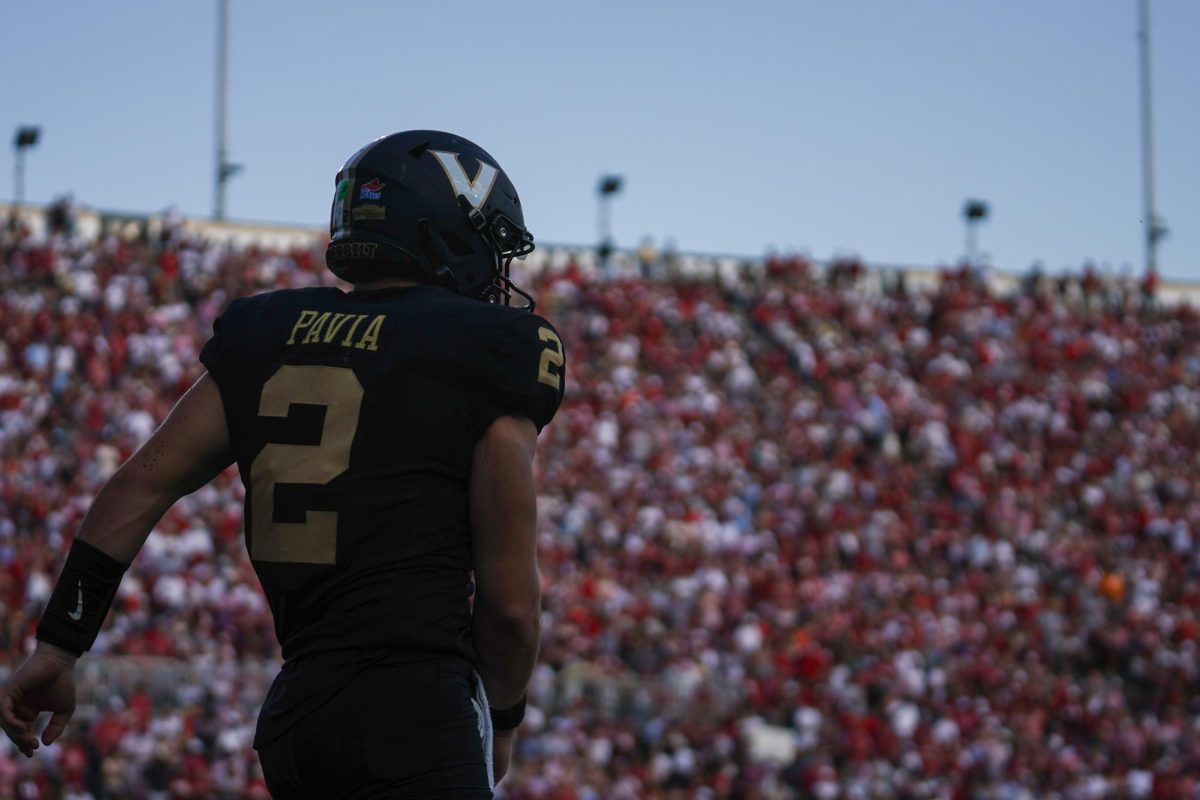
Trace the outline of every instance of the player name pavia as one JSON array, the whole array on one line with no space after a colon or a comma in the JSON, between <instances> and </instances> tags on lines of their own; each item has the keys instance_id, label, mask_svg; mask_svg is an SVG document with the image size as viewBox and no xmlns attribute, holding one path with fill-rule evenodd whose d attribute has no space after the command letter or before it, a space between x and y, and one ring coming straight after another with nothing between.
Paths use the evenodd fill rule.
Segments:
<instances>
[{"instance_id":1,"label":"player name pavia","mask_svg":"<svg viewBox=\"0 0 1200 800\"><path fill-rule=\"evenodd\" d=\"M386 314L371 315L309 310L301 310L286 344L336 344L343 347L378 351L378 341Z\"/></svg>"}]
</instances>

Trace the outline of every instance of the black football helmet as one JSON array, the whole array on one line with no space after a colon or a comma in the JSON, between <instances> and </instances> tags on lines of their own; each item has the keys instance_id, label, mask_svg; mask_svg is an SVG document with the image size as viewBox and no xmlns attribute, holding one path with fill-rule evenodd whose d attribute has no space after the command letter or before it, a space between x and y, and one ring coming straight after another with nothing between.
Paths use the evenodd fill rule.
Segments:
<instances>
[{"instance_id":1,"label":"black football helmet","mask_svg":"<svg viewBox=\"0 0 1200 800\"><path fill-rule=\"evenodd\" d=\"M360 283L388 276L417 277L446 286L459 294L488 302L509 304L513 293L522 296L532 310L533 298L509 280L510 261L534 250L533 235L525 228L520 201L512 182L488 153L467 139L445 132L420 130L395 133L378 139L356 152L337 173L326 262L332 272L347 282Z\"/></svg>"}]
</instances>

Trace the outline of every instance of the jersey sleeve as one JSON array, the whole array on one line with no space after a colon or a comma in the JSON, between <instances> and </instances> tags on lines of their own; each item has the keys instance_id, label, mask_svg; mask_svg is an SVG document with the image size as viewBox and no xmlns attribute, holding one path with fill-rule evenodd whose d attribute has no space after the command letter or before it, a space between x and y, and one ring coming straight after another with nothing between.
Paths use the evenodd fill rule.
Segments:
<instances>
[{"instance_id":1,"label":"jersey sleeve","mask_svg":"<svg viewBox=\"0 0 1200 800\"><path fill-rule=\"evenodd\" d=\"M247 298L238 298L231 302L213 324L213 334L203 348L199 357L203 365L219 384L227 383L240 363L239 356L234 352L239 339L244 338L238 334L238 329L244 327L243 321L250 305Z\"/></svg>"},{"instance_id":2,"label":"jersey sleeve","mask_svg":"<svg viewBox=\"0 0 1200 800\"><path fill-rule=\"evenodd\" d=\"M566 381L566 358L561 338L555 328L543 318L533 314L523 314L509 321L486 339L484 354L488 379L481 390L487 425L498 416L510 415L526 417L535 423L539 431L552 420L563 398Z\"/></svg>"},{"instance_id":3,"label":"jersey sleeve","mask_svg":"<svg viewBox=\"0 0 1200 800\"><path fill-rule=\"evenodd\" d=\"M201 351L199 358L204 366L216 381L224 394L243 384L251 362L261 357L260 336L254 335L262 328L266 294L234 299L213 323L213 334Z\"/></svg>"},{"instance_id":4,"label":"jersey sleeve","mask_svg":"<svg viewBox=\"0 0 1200 800\"><path fill-rule=\"evenodd\" d=\"M213 321L213 334L205 344L199 356L200 360L205 368L220 385L226 373L226 366L225 361L226 355L223 349L224 339L223 333L224 313Z\"/></svg>"}]
</instances>

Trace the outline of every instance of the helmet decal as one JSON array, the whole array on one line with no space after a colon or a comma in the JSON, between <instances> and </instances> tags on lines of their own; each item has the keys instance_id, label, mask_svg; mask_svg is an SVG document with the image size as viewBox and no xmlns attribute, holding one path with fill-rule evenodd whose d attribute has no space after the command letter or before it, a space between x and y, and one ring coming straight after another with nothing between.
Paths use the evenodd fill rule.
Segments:
<instances>
[{"instance_id":1,"label":"helmet decal","mask_svg":"<svg viewBox=\"0 0 1200 800\"><path fill-rule=\"evenodd\" d=\"M474 179L469 180L457 154L443 151L428 150L439 161L452 185L456 196L465 196L476 210L483 206L491 192L499 172L497 168L479 159L479 169Z\"/></svg>"},{"instance_id":2,"label":"helmet decal","mask_svg":"<svg viewBox=\"0 0 1200 800\"><path fill-rule=\"evenodd\" d=\"M370 181L362 185L360 189L359 199L364 200L368 199L373 200L380 200L382 195L382 189L387 185L376 178Z\"/></svg>"},{"instance_id":3,"label":"helmet decal","mask_svg":"<svg viewBox=\"0 0 1200 800\"><path fill-rule=\"evenodd\" d=\"M343 232L346 222L346 201L351 181L347 177L339 181L335 191L335 198L331 215L331 239L339 239Z\"/></svg>"}]
</instances>

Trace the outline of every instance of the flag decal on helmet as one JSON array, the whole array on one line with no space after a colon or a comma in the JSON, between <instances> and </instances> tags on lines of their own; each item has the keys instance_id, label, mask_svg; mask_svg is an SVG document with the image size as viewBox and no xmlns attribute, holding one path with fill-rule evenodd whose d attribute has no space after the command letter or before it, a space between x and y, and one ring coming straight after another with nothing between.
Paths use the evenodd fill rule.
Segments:
<instances>
[{"instance_id":1,"label":"flag decal on helmet","mask_svg":"<svg viewBox=\"0 0 1200 800\"><path fill-rule=\"evenodd\" d=\"M381 197L382 190L386 184L376 178L361 186L359 200L379 200Z\"/></svg>"},{"instance_id":2,"label":"flag decal on helmet","mask_svg":"<svg viewBox=\"0 0 1200 800\"><path fill-rule=\"evenodd\" d=\"M480 160L477 174L473 180L469 179L459 159L458 154L444 151L431 150L427 151L438 159L452 186L456 196L466 196L473 208L478 209L483 206L491 192L498 174L498 169L492 165Z\"/></svg>"}]
</instances>

